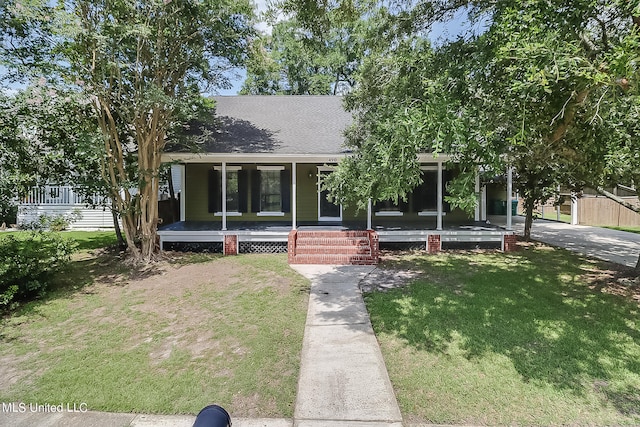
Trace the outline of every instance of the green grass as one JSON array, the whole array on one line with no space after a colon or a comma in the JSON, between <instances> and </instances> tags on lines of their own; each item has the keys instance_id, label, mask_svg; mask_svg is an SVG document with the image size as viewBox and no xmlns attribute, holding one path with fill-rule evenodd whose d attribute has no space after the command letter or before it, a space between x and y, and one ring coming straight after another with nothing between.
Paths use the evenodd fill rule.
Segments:
<instances>
[{"instance_id":1,"label":"green grass","mask_svg":"<svg viewBox=\"0 0 640 427\"><path fill-rule=\"evenodd\" d=\"M602 226L602 228L606 228L616 230L634 233L640 234L640 227L634 227L628 226L624 227L612 226Z\"/></svg>"},{"instance_id":2,"label":"green grass","mask_svg":"<svg viewBox=\"0 0 640 427\"><path fill-rule=\"evenodd\" d=\"M288 267L285 255L244 255L232 257L193 258L199 264L160 263L143 270L132 270L110 255L78 260L60 281L60 291L47 299L29 304L0 324L0 378L0 402L86 403L89 409L114 412L167 413L197 413L202 407L214 402L232 411L235 416L292 417L308 294L308 282ZM97 239L87 239L92 245Z\"/></svg>"},{"instance_id":3,"label":"green grass","mask_svg":"<svg viewBox=\"0 0 640 427\"><path fill-rule=\"evenodd\" d=\"M76 250L81 251L96 249L111 246L117 244L117 239L114 231L64 231L55 233L61 235L76 242ZM18 238L22 235L26 235L27 231L13 231L0 233L0 239L4 236L12 235Z\"/></svg>"},{"instance_id":4,"label":"green grass","mask_svg":"<svg viewBox=\"0 0 640 427\"><path fill-rule=\"evenodd\" d=\"M551 210L550 208L546 208L544 212L544 217L543 219L558 221L558 217L557 212L555 209ZM562 214L561 212L560 217L560 222L571 223L571 215L567 214Z\"/></svg>"},{"instance_id":5,"label":"green grass","mask_svg":"<svg viewBox=\"0 0 640 427\"><path fill-rule=\"evenodd\" d=\"M597 266L562 250L533 248L513 254L444 254L437 256L408 256L394 263L387 263L386 267L410 267L424 272L422 277L403 289L366 294L365 299L405 421L443 424L538 425L639 425L640 418L640 309L625 298L589 289L586 276L596 274Z\"/></svg>"}]
</instances>

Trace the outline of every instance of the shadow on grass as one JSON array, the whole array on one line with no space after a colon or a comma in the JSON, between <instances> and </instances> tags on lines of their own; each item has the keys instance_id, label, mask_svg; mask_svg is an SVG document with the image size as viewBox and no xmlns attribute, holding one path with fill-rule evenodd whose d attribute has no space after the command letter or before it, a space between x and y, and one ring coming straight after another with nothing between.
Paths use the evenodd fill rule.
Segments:
<instances>
[{"instance_id":1,"label":"shadow on grass","mask_svg":"<svg viewBox=\"0 0 640 427\"><path fill-rule=\"evenodd\" d=\"M583 275L596 266L563 250L532 249L512 255L501 254L472 256L448 255L415 258L408 263L403 259L397 265L410 265L423 271L425 275L409 286L384 293L378 292L367 295L367 303L376 332L386 332L403 339L407 345L425 351L446 354L454 341L469 361L491 353L496 353L507 357L524 381L539 381L581 396L594 391L600 392L623 414L638 414L640 410L638 386L618 381L628 373L640 377L640 327L638 306L617 296L598 293L584 284Z\"/></svg>"}]
</instances>

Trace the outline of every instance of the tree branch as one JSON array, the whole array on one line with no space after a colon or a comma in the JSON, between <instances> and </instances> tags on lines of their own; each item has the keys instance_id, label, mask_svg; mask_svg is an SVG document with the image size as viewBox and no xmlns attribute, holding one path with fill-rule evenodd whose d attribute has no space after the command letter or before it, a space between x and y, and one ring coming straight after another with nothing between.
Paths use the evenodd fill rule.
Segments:
<instances>
[{"instance_id":1,"label":"tree branch","mask_svg":"<svg viewBox=\"0 0 640 427\"><path fill-rule=\"evenodd\" d=\"M640 214L640 205L636 205L632 204L621 198L607 191L603 188L600 185L595 188L598 193L635 212Z\"/></svg>"}]
</instances>

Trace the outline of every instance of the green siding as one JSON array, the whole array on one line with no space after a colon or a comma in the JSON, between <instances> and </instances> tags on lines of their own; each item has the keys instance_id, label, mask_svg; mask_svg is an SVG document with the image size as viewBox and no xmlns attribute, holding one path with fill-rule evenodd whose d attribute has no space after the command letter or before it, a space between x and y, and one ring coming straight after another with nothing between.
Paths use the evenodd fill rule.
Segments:
<instances>
[{"instance_id":1,"label":"green siding","mask_svg":"<svg viewBox=\"0 0 640 427\"><path fill-rule=\"evenodd\" d=\"M205 164L187 164L185 168L185 219L188 221L221 221L221 217L217 217L212 213L208 213L208 171L214 166Z\"/></svg>"},{"instance_id":2,"label":"green siding","mask_svg":"<svg viewBox=\"0 0 640 427\"><path fill-rule=\"evenodd\" d=\"M316 221L318 218L318 205L317 182L317 164L297 164L297 196L298 200L297 207L298 211L297 212L298 221Z\"/></svg>"},{"instance_id":3,"label":"green siding","mask_svg":"<svg viewBox=\"0 0 640 427\"><path fill-rule=\"evenodd\" d=\"M210 221L221 222L221 217L208 212L208 171L215 165L211 164L187 164L185 170L185 219L189 221ZM297 164L297 222L316 221L318 217L317 164ZM409 212L405 212L403 216L391 217L372 217L373 225L380 225L398 223L414 223L435 229L436 217L422 217L417 214L410 203ZM228 216L226 221L274 221L291 222L292 217L290 212L282 216L259 216L255 213L251 213L251 185L248 185L248 213L244 213L240 216ZM358 211L353 207L343 209L343 221L366 221L366 209ZM456 208L443 217L443 224L464 222L470 218L467 214ZM242 169L250 172L258 168L255 164L244 164ZM291 170L291 164L282 164L286 169Z\"/></svg>"}]
</instances>

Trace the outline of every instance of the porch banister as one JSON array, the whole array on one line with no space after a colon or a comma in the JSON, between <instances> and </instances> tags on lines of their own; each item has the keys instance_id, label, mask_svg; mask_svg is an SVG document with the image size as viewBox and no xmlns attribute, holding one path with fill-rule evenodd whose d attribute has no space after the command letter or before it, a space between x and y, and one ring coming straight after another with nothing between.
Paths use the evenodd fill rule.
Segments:
<instances>
[{"instance_id":1,"label":"porch banister","mask_svg":"<svg viewBox=\"0 0 640 427\"><path fill-rule=\"evenodd\" d=\"M437 165L437 230L442 230L443 226L443 220L442 222L443 212L443 193L442 189L443 183L443 174L442 163L440 160Z\"/></svg>"},{"instance_id":2,"label":"porch banister","mask_svg":"<svg viewBox=\"0 0 640 427\"><path fill-rule=\"evenodd\" d=\"M371 198L368 199L367 212L367 228L368 230L372 230L372 202Z\"/></svg>"},{"instance_id":3,"label":"porch banister","mask_svg":"<svg viewBox=\"0 0 640 427\"><path fill-rule=\"evenodd\" d=\"M507 230L512 230L512 200L511 202L512 196L512 179L513 169L510 165L507 169L507 206L506 213L507 219L506 217L507 222L506 227Z\"/></svg>"},{"instance_id":4,"label":"porch banister","mask_svg":"<svg viewBox=\"0 0 640 427\"><path fill-rule=\"evenodd\" d=\"M292 197L291 199L292 207L291 211L292 215L292 228L294 231L297 227L297 163L293 161L291 165L292 171L291 175L292 179Z\"/></svg>"},{"instance_id":5,"label":"porch banister","mask_svg":"<svg viewBox=\"0 0 640 427\"><path fill-rule=\"evenodd\" d=\"M227 229L227 189L226 185L227 183L226 166L226 162L222 162L222 196L221 194L222 200L222 231L226 231Z\"/></svg>"},{"instance_id":6,"label":"porch banister","mask_svg":"<svg viewBox=\"0 0 640 427\"><path fill-rule=\"evenodd\" d=\"M480 221L480 207L481 203L480 184L480 179L479 168L476 172L475 180L475 184L476 202L475 210L474 219L476 222Z\"/></svg>"}]
</instances>

